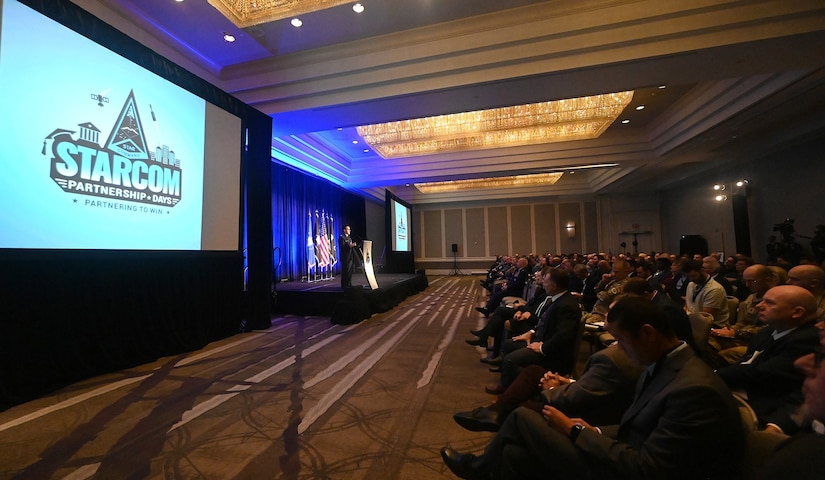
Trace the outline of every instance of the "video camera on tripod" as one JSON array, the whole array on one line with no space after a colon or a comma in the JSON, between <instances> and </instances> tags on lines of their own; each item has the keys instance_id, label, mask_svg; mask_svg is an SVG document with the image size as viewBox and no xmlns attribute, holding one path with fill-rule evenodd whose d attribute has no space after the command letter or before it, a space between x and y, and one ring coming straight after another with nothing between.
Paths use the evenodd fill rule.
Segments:
<instances>
[{"instance_id":1,"label":"video camera on tripod","mask_svg":"<svg viewBox=\"0 0 825 480\"><path fill-rule=\"evenodd\" d=\"M774 232L779 232L782 236L783 240L787 243L794 241L792 236L795 231L794 224L795 219L786 219L784 222L776 224L772 227Z\"/></svg>"}]
</instances>

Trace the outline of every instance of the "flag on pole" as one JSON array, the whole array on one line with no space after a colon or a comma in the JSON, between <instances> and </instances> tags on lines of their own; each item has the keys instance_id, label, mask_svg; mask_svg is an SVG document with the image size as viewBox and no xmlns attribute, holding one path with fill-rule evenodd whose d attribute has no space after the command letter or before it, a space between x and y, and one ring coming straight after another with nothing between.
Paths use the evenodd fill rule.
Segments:
<instances>
[{"instance_id":1,"label":"flag on pole","mask_svg":"<svg viewBox=\"0 0 825 480\"><path fill-rule=\"evenodd\" d=\"M316 209L315 216L315 249L317 260L317 265L322 268L326 267L328 263L328 252L325 257L322 244L322 227L323 223L321 220L319 212Z\"/></svg>"},{"instance_id":2,"label":"flag on pole","mask_svg":"<svg viewBox=\"0 0 825 480\"><path fill-rule=\"evenodd\" d=\"M330 251L329 238L327 234L326 221L326 214L322 211L320 222L320 229L321 227L319 242L319 251L320 253L319 258L322 263L322 267L331 266L330 257Z\"/></svg>"},{"instance_id":3,"label":"flag on pole","mask_svg":"<svg viewBox=\"0 0 825 480\"><path fill-rule=\"evenodd\" d=\"M307 258L308 274L311 269L315 268L316 264L315 249L315 244L313 238L313 229L312 216L311 211L308 212L307 235L306 252Z\"/></svg>"},{"instance_id":4,"label":"flag on pole","mask_svg":"<svg viewBox=\"0 0 825 480\"><path fill-rule=\"evenodd\" d=\"M333 217L330 214L328 217L328 234L330 250L330 264L334 267L337 263L337 242L335 238L335 233Z\"/></svg>"}]
</instances>

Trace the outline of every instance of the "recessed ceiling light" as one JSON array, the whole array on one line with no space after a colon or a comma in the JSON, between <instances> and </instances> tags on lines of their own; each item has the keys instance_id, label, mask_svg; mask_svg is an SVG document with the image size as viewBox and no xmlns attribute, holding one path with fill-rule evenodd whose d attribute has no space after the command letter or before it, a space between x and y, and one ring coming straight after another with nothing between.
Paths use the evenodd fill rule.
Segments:
<instances>
[{"instance_id":1,"label":"recessed ceiling light","mask_svg":"<svg viewBox=\"0 0 825 480\"><path fill-rule=\"evenodd\" d=\"M352 140L352 144L357 144L360 143L356 140Z\"/></svg>"},{"instance_id":2,"label":"recessed ceiling light","mask_svg":"<svg viewBox=\"0 0 825 480\"><path fill-rule=\"evenodd\" d=\"M175 0L176 2L181 3L185 0Z\"/></svg>"},{"instance_id":3,"label":"recessed ceiling light","mask_svg":"<svg viewBox=\"0 0 825 480\"><path fill-rule=\"evenodd\" d=\"M640 105L635 108L638 111L640 111L644 109L645 107L645 105Z\"/></svg>"},{"instance_id":4,"label":"recessed ceiling light","mask_svg":"<svg viewBox=\"0 0 825 480\"><path fill-rule=\"evenodd\" d=\"M226 42L231 43L236 41L236 37L230 33L226 32L223 33L223 38Z\"/></svg>"},{"instance_id":5,"label":"recessed ceiling light","mask_svg":"<svg viewBox=\"0 0 825 480\"><path fill-rule=\"evenodd\" d=\"M630 122L630 120L629 119L625 119L620 122L623 124L629 124Z\"/></svg>"},{"instance_id":6,"label":"recessed ceiling light","mask_svg":"<svg viewBox=\"0 0 825 480\"><path fill-rule=\"evenodd\" d=\"M665 85L661 85L657 88L661 89L665 89L668 87Z\"/></svg>"},{"instance_id":7,"label":"recessed ceiling light","mask_svg":"<svg viewBox=\"0 0 825 480\"><path fill-rule=\"evenodd\" d=\"M303 22L298 18L293 18L290 22L292 26L293 26L297 28L302 26Z\"/></svg>"},{"instance_id":8,"label":"recessed ceiling light","mask_svg":"<svg viewBox=\"0 0 825 480\"><path fill-rule=\"evenodd\" d=\"M358 13L362 13L365 9L365 7L360 3L355 3L352 8L354 12Z\"/></svg>"}]
</instances>

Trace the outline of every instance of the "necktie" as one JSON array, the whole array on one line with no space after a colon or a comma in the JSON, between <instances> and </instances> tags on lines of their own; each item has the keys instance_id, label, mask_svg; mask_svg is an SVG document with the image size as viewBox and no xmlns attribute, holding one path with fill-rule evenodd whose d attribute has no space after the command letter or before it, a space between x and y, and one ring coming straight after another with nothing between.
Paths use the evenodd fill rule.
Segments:
<instances>
[{"instance_id":1,"label":"necktie","mask_svg":"<svg viewBox=\"0 0 825 480\"><path fill-rule=\"evenodd\" d=\"M536 333L536 338L541 338L543 335L542 329L544 324L545 319L545 315L541 315L538 323L535 329ZM553 303L552 299L548 296L545 300L545 304L548 306L552 304ZM537 310L537 314L538 316L538 312Z\"/></svg>"}]
</instances>

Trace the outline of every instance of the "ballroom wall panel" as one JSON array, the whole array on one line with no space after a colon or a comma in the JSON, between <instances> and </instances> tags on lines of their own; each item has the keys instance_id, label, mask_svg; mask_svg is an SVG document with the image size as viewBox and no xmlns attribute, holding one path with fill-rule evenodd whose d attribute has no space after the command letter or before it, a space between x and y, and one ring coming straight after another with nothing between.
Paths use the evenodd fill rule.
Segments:
<instances>
[{"instance_id":1,"label":"ballroom wall panel","mask_svg":"<svg viewBox=\"0 0 825 480\"><path fill-rule=\"evenodd\" d=\"M424 251L426 256L431 257L445 257L443 233L443 210L436 211L427 211L423 212L424 219L423 223L424 237Z\"/></svg>"},{"instance_id":2,"label":"ballroom wall panel","mask_svg":"<svg viewBox=\"0 0 825 480\"><path fill-rule=\"evenodd\" d=\"M489 226L488 229L489 245L489 249L492 255L503 255L512 253L509 241L509 237L513 227L508 218L508 209L505 205L504 206L490 207L487 210Z\"/></svg>"},{"instance_id":3,"label":"ballroom wall panel","mask_svg":"<svg viewBox=\"0 0 825 480\"><path fill-rule=\"evenodd\" d=\"M486 227L485 217L483 208L466 208L466 229L467 247L464 257L483 257L487 256Z\"/></svg>"},{"instance_id":4,"label":"ballroom wall panel","mask_svg":"<svg viewBox=\"0 0 825 480\"><path fill-rule=\"evenodd\" d=\"M516 253L527 254L534 252L533 231L533 219L531 205L515 205L510 207L510 216L512 225L511 234L511 251Z\"/></svg>"},{"instance_id":5,"label":"ballroom wall panel","mask_svg":"<svg viewBox=\"0 0 825 480\"><path fill-rule=\"evenodd\" d=\"M535 204L536 240L536 251L545 253L557 251L557 232L558 228L556 218L556 206L552 203Z\"/></svg>"}]
</instances>

